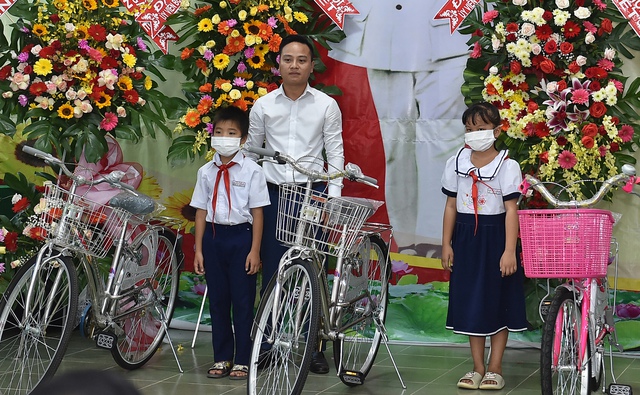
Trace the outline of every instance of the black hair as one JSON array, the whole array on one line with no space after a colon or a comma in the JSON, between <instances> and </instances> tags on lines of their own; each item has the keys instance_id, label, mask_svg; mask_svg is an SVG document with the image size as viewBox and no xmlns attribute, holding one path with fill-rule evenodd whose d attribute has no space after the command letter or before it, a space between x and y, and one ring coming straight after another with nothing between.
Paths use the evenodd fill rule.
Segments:
<instances>
[{"instance_id":1,"label":"black hair","mask_svg":"<svg viewBox=\"0 0 640 395\"><path fill-rule=\"evenodd\" d=\"M310 40L306 37L301 35L295 34L291 34L293 35L289 35L282 39L279 49L279 55L281 55L284 47L290 43L297 42L305 45L309 48L311 56L311 61L315 60L314 59L314 47Z\"/></svg>"},{"instance_id":2,"label":"black hair","mask_svg":"<svg viewBox=\"0 0 640 395\"><path fill-rule=\"evenodd\" d=\"M462 122L465 126L468 120L475 124L475 120L478 118L487 123L492 125L497 126L501 125L501 119L499 111L493 104L486 102L479 102L473 104L467 108L464 112L462 116Z\"/></svg>"},{"instance_id":3,"label":"black hair","mask_svg":"<svg viewBox=\"0 0 640 395\"><path fill-rule=\"evenodd\" d=\"M140 395L141 393L136 387L121 374L114 371L104 371L92 369L88 370L83 370L71 371L63 373L54 377L49 381L44 381L30 393L33 395Z\"/></svg>"},{"instance_id":4,"label":"black hair","mask_svg":"<svg viewBox=\"0 0 640 395\"><path fill-rule=\"evenodd\" d=\"M213 120L214 124L223 121L231 121L235 122L240 129L241 133L241 138L248 136L249 124L249 118L247 112L246 112L239 108L234 106L220 107L216 112Z\"/></svg>"}]
</instances>

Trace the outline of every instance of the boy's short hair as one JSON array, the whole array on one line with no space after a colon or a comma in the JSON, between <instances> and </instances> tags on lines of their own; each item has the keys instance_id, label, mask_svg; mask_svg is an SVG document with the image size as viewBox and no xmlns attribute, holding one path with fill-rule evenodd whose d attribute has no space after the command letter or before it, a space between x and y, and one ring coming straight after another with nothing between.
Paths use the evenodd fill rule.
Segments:
<instances>
[{"instance_id":1,"label":"boy's short hair","mask_svg":"<svg viewBox=\"0 0 640 395\"><path fill-rule=\"evenodd\" d=\"M478 118L489 124L497 126L501 125L502 120L501 119L499 111L493 104L486 102L479 102L473 104L467 108L464 112L462 116L462 122L465 126L468 120L475 124L475 120Z\"/></svg>"},{"instance_id":2,"label":"boy's short hair","mask_svg":"<svg viewBox=\"0 0 640 395\"><path fill-rule=\"evenodd\" d=\"M241 132L241 138L248 136L249 124L249 118L247 112L246 112L239 108L234 106L220 107L216 112L213 120L214 124L223 121L232 121L236 123L239 128Z\"/></svg>"},{"instance_id":3,"label":"boy's short hair","mask_svg":"<svg viewBox=\"0 0 640 395\"><path fill-rule=\"evenodd\" d=\"M301 35L296 34L292 34L287 36L283 38L280 44L279 51L280 56L284 47L289 44L293 42L297 42L305 45L309 48L311 56L311 60L314 61L314 47L309 38Z\"/></svg>"}]
</instances>

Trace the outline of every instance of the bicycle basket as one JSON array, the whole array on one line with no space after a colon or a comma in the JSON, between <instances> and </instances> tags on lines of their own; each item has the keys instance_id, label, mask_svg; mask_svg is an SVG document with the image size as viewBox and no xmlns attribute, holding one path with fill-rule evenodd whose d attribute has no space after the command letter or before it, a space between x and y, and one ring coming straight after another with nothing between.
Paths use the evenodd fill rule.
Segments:
<instances>
[{"instance_id":1,"label":"bicycle basket","mask_svg":"<svg viewBox=\"0 0 640 395\"><path fill-rule=\"evenodd\" d=\"M606 276L612 230L614 219L609 211L594 209L553 209L549 210L519 210L520 232L522 243L522 259L526 277L533 278L581 278L602 277Z\"/></svg>"},{"instance_id":2,"label":"bicycle basket","mask_svg":"<svg viewBox=\"0 0 640 395\"><path fill-rule=\"evenodd\" d=\"M305 185L293 184L281 184L279 191L279 202L276 235L277 240L287 245L298 245L317 249L327 254L336 256L349 249L355 241L358 233L364 222L368 218L375 212L376 207L367 203L366 199L342 197L330 197L324 192L308 189ZM303 204L305 194L309 193L309 204Z\"/></svg>"},{"instance_id":3,"label":"bicycle basket","mask_svg":"<svg viewBox=\"0 0 640 395\"><path fill-rule=\"evenodd\" d=\"M126 221L130 215L127 211L111 207L91 201L80 195L73 194L57 185L50 184L45 187L44 200L44 206L39 217L38 225L45 229L47 238L53 241L54 245L100 258L105 256L111 247L118 238Z\"/></svg>"}]
</instances>

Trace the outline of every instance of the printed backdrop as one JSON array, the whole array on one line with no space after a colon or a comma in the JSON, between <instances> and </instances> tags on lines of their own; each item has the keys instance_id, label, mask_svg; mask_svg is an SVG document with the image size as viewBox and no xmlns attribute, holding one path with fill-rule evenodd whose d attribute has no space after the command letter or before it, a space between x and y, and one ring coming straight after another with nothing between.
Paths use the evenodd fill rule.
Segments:
<instances>
[{"instance_id":1,"label":"printed backdrop","mask_svg":"<svg viewBox=\"0 0 640 395\"><path fill-rule=\"evenodd\" d=\"M378 179L381 186L378 190L346 182L343 195L373 197L386 203L371 220L393 225L395 229L392 251L392 287L387 326L392 340L415 342L467 342L467 337L454 335L444 329L448 290L448 276L440 267L442 211L445 199L440 190L440 179L446 159L461 145L464 129L460 119L465 107L460 90L462 75L468 54L466 39L457 32L451 35L446 20L431 20L441 6L440 1L408 0L382 1L352 0L360 15L346 15L344 28L347 38L328 53L321 53L329 71L317 77L316 82L336 85L344 92L337 99L342 110L346 161L360 165L365 173ZM170 168L165 159L170 143L162 133L156 133L157 139L148 139L137 145L121 142L125 161L138 163L145 171L140 189L162 201L168 209L166 214L184 219L186 266L181 281L180 303L175 317L183 326L194 327L205 287L204 280L190 272L193 256L193 210L188 206L200 162L187 164L179 168ZM621 245L619 273L617 303L619 337L626 349L640 349L640 295L640 265L634 250L640 231L639 201L634 196L618 193L614 203L602 206L623 214L614 232ZM527 280L528 317L533 330L510 337L512 341L539 344L538 302L546 295L546 282ZM17 158L14 151L23 138L18 134L12 138L0 135L0 175L21 171L33 176L34 169ZM165 73L170 78L161 87L169 95L180 95L181 73ZM627 74L640 73L640 63L627 61ZM205 309L202 321L205 326L211 324Z\"/></svg>"}]
</instances>

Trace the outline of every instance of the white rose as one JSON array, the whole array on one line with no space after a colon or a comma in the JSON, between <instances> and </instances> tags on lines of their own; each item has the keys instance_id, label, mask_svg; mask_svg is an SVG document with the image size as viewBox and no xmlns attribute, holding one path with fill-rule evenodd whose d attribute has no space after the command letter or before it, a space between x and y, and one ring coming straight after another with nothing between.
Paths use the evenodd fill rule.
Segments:
<instances>
[{"instance_id":1,"label":"white rose","mask_svg":"<svg viewBox=\"0 0 640 395\"><path fill-rule=\"evenodd\" d=\"M67 32L71 32L75 31L76 28L74 24L72 23L65 23L64 27Z\"/></svg>"},{"instance_id":2,"label":"white rose","mask_svg":"<svg viewBox=\"0 0 640 395\"><path fill-rule=\"evenodd\" d=\"M490 67L489 71L491 75L497 75L499 70L498 69L496 66L491 66L493 67Z\"/></svg>"},{"instance_id":3,"label":"white rose","mask_svg":"<svg viewBox=\"0 0 640 395\"><path fill-rule=\"evenodd\" d=\"M604 52L604 57L609 60L613 60L615 58L616 54L616 50L612 48L607 48Z\"/></svg>"},{"instance_id":4,"label":"white rose","mask_svg":"<svg viewBox=\"0 0 640 395\"><path fill-rule=\"evenodd\" d=\"M494 36L492 39L492 47L494 51L496 51L500 49L502 45L501 41L496 37Z\"/></svg>"},{"instance_id":5,"label":"white rose","mask_svg":"<svg viewBox=\"0 0 640 395\"><path fill-rule=\"evenodd\" d=\"M584 66L586 64L587 60L586 56L580 55L576 58L576 64L579 66Z\"/></svg>"},{"instance_id":6,"label":"white rose","mask_svg":"<svg viewBox=\"0 0 640 395\"><path fill-rule=\"evenodd\" d=\"M550 81L552 82L547 83L546 88L547 93L553 93L557 91L557 82L555 81Z\"/></svg>"},{"instance_id":7,"label":"white rose","mask_svg":"<svg viewBox=\"0 0 640 395\"><path fill-rule=\"evenodd\" d=\"M6 99L14 97L13 96L13 92L9 91L7 91L2 93L2 97Z\"/></svg>"},{"instance_id":8,"label":"white rose","mask_svg":"<svg viewBox=\"0 0 640 395\"><path fill-rule=\"evenodd\" d=\"M513 4L517 6L523 6L527 4L527 0L512 0Z\"/></svg>"},{"instance_id":9,"label":"white rose","mask_svg":"<svg viewBox=\"0 0 640 395\"><path fill-rule=\"evenodd\" d=\"M590 17L591 16L591 12L588 8L584 7L580 7L574 11L574 14L577 18L582 19L586 19Z\"/></svg>"},{"instance_id":10,"label":"white rose","mask_svg":"<svg viewBox=\"0 0 640 395\"><path fill-rule=\"evenodd\" d=\"M592 32L588 32L585 37L585 42L586 44L590 44L594 42L595 41L595 37Z\"/></svg>"},{"instance_id":11,"label":"white rose","mask_svg":"<svg viewBox=\"0 0 640 395\"><path fill-rule=\"evenodd\" d=\"M523 23L520 30L520 33L525 36L530 36L534 34L535 32L535 26L531 23L525 22L527 23Z\"/></svg>"},{"instance_id":12,"label":"white rose","mask_svg":"<svg viewBox=\"0 0 640 395\"><path fill-rule=\"evenodd\" d=\"M556 0L555 2L556 6L560 9L564 9L568 7L569 5L569 0Z\"/></svg>"},{"instance_id":13,"label":"white rose","mask_svg":"<svg viewBox=\"0 0 640 395\"><path fill-rule=\"evenodd\" d=\"M14 205L19 201L22 199L22 195L17 193L12 196L11 203Z\"/></svg>"},{"instance_id":14,"label":"white rose","mask_svg":"<svg viewBox=\"0 0 640 395\"><path fill-rule=\"evenodd\" d=\"M531 48L531 52L535 55L539 55L541 53L542 49L542 48L539 43L538 45L537 43L535 44L533 44Z\"/></svg>"}]
</instances>

